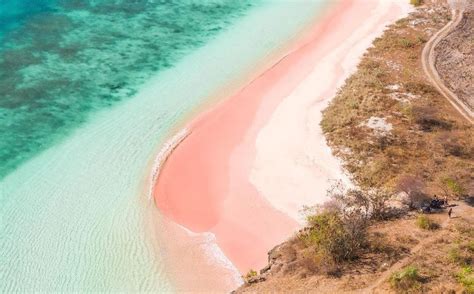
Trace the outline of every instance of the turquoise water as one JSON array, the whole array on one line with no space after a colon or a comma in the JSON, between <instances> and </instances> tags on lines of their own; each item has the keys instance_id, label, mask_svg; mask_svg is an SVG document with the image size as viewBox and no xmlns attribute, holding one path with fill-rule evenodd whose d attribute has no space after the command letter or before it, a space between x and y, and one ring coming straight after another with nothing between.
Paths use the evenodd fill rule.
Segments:
<instances>
[{"instance_id":1,"label":"turquoise water","mask_svg":"<svg viewBox=\"0 0 474 294\"><path fill-rule=\"evenodd\" d=\"M250 5L243 1L85 1L63 0L49 3L35 10L17 8L18 21L1 27L3 33L0 51L0 163L0 291L155 291L172 292L174 288L163 262L167 254L158 249L146 224L161 217L146 194L145 185L151 162L173 127L187 114L205 101L213 93L250 74L315 17L325 1L295 2L276 1ZM0 6L3 16L6 6ZM228 92L241 85L233 85Z\"/></svg>"},{"instance_id":2,"label":"turquoise water","mask_svg":"<svg viewBox=\"0 0 474 294\"><path fill-rule=\"evenodd\" d=\"M173 65L188 52L197 47L227 26L251 7L250 1L223 1L219 0L201 1L150 1L146 0L94 1L13 1L9 0L0 6L4 22L2 26L5 32L0 48L0 124L0 163L0 179L23 162L68 135L70 131L86 121L91 112L110 106L135 94L140 85L154 74Z\"/></svg>"},{"instance_id":3,"label":"turquoise water","mask_svg":"<svg viewBox=\"0 0 474 294\"><path fill-rule=\"evenodd\" d=\"M23 24L27 20L35 15L39 13L51 11L55 0L48 1L44 0L31 1L3 0L0 4L0 42L4 35ZM0 46L4 45L4 43L0 43Z\"/></svg>"}]
</instances>

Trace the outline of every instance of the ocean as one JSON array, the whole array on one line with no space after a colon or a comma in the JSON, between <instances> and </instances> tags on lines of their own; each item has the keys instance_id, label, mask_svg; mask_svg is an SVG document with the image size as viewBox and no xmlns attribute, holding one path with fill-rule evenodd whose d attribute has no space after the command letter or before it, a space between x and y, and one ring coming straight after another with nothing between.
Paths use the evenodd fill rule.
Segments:
<instances>
[{"instance_id":1,"label":"ocean","mask_svg":"<svg viewBox=\"0 0 474 294\"><path fill-rule=\"evenodd\" d=\"M4 0L0 5L0 257L0 291L154 291L173 292L174 286L163 262L167 255L152 246L145 223L147 216L161 217L147 194L147 180L151 171L150 164L164 143L189 116L218 93L225 96L244 84L250 76L260 69L315 18L328 1L127 0L50 0L22 1Z\"/></svg>"}]
</instances>

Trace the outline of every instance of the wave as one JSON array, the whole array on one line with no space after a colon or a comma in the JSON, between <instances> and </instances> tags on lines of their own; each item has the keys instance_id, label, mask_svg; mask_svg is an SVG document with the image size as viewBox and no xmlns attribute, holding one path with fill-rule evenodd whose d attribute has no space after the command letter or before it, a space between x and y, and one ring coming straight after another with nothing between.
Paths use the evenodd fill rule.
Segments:
<instances>
[{"instance_id":1,"label":"wave","mask_svg":"<svg viewBox=\"0 0 474 294\"><path fill-rule=\"evenodd\" d=\"M213 233L209 232L200 233L196 233L179 224L175 224L182 229L187 233L190 238L194 238L198 237L202 238L202 242L198 245L204 252L209 259L215 261L219 265L228 270L232 273L232 278L233 282L237 285L242 285L244 282L241 275L239 271L216 243L216 237Z\"/></svg>"},{"instance_id":2,"label":"wave","mask_svg":"<svg viewBox=\"0 0 474 294\"><path fill-rule=\"evenodd\" d=\"M167 141L163 146L153 162L152 170L151 175L151 181L149 187L148 195L148 199L151 200L153 196L153 189L157 180L158 180L161 169L170 155L185 138L190 135L191 132L186 128L184 128Z\"/></svg>"}]
</instances>

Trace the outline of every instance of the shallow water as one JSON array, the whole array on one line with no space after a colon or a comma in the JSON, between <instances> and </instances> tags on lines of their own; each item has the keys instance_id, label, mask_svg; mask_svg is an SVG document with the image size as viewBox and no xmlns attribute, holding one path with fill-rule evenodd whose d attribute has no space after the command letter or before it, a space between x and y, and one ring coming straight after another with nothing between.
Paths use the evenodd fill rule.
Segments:
<instances>
[{"instance_id":1,"label":"shallow water","mask_svg":"<svg viewBox=\"0 0 474 294\"><path fill-rule=\"evenodd\" d=\"M170 291L174 289L162 260L166 253L155 249L145 224L150 216L160 217L147 195L146 181L152 159L177 123L216 92L220 92L233 82L247 76L313 19L325 1L303 2L267 2L250 6L244 1L68 1L64 0L25 17L16 25L5 28L0 51L0 217L0 291L113 291Z\"/></svg>"},{"instance_id":2,"label":"shallow water","mask_svg":"<svg viewBox=\"0 0 474 294\"><path fill-rule=\"evenodd\" d=\"M0 48L0 124L2 128L0 134L0 179L21 163L68 135L72 129L85 122L92 112L113 105L117 102L133 96L144 82L159 71L170 67L188 52L201 45L255 5L247 1L178 1L121 0L117 1L104 0L98 1L10 1L1 4L2 28L5 33Z\"/></svg>"}]
</instances>

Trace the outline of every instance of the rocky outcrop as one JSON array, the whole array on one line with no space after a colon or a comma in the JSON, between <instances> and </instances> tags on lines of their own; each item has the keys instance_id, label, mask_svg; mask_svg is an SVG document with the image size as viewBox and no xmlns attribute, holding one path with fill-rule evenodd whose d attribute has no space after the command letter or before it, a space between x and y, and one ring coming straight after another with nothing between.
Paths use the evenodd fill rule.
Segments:
<instances>
[{"instance_id":1,"label":"rocky outcrop","mask_svg":"<svg viewBox=\"0 0 474 294\"><path fill-rule=\"evenodd\" d=\"M276 246L268 252L268 262L266 266L260 270L258 274L245 279L246 283L240 290L258 283L263 282L271 278L295 275L301 277L301 275L308 271L308 267L304 265L307 254L307 250L300 239L297 236L287 241ZM300 234L306 230L306 228L299 231L298 234ZM239 293L239 289L237 291L233 293Z\"/></svg>"}]
</instances>

